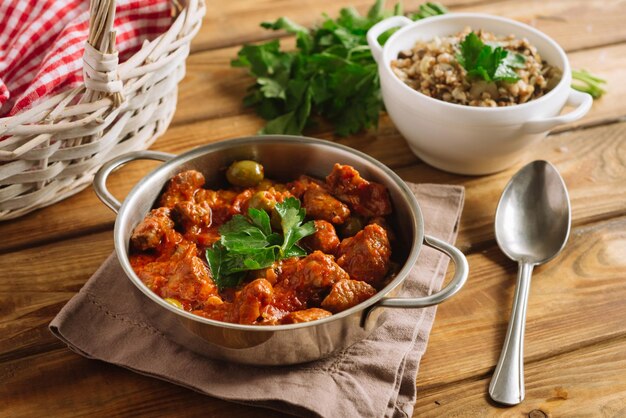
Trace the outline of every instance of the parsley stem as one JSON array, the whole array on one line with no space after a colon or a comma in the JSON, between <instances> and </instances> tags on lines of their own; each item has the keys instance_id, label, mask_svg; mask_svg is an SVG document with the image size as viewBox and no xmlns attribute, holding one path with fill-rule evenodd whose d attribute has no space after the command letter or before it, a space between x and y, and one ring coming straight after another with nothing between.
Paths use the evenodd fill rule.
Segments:
<instances>
[{"instance_id":1,"label":"parsley stem","mask_svg":"<svg viewBox=\"0 0 626 418\"><path fill-rule=\"evenodd\" d=\"M601 84L606 84L606 80L605 80L594 75L583 69L579 70L572 70L572 77L573 81L577 81L578 83L572 82L572 88L576 89L576 90L590 94L594 99L600 98L606 91L601 86Z\"/></svg>"},{"instance_id":2,"label":"parsley stem","mask_svg":"<svg viewBox=\"0 0 626 418\"><path fill-rule=\"evenodd\" d=\"M352 55L357 52L365 52L365 51L369 52L370 50L369 45L361 45L354 47L349 50L346 58L347 62L352 60Z\"/></svg>"}]
</instances>

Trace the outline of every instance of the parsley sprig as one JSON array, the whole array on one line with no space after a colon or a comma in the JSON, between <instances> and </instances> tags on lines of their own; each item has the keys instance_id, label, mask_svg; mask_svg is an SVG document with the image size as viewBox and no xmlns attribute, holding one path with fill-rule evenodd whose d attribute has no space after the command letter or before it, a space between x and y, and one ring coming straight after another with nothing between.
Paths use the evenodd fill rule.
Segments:
<instances>
[{"instance_id":1,"label":"parsley sprig","mask_svg":"<svg viewBox=\"0 0 626 418\"><path fill-rule=\"evenodd\" d=\"M511 52L506 50L500 46L494 46L484 43L474 32L470 32L459 45L460 52L457 56L457 60L466 70L469 77L482 79L488 82L503 81L511 83L520 79L519 75L515 72L515 68L524 68L525 64L525 57L520 54Z\"/></svg>"},{"instance_id":2,"label":"parsley sprig","mask_svg":"<svg viewBox=\"0 0 626 418\"><path fill-rule=\"evenodd\" d=\"M248 271L261 269L269 267L277 260L297 256L306 256L306 251L296 244L299 240L314 233L316 229L312 221L302 224L306 214L298 199L291 197L276 205L275 209L279 217L282 233L273 232L269 216L266 211L252 208L248 209L248 216L236 215L229 221L220 227L221 238L210 248L206 250L206 257L213 276L214 281L220 290L224 288L237 286Z\"/></svg>"}]
</instances>

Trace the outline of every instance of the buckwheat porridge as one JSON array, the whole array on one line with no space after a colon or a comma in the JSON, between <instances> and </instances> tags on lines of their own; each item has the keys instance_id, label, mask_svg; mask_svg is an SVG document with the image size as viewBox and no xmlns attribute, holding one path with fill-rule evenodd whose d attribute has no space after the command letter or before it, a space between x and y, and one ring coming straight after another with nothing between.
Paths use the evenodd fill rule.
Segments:
<instances>
[{"instance_id":1,"label":"buckwheat porridge","mask_svg":"<svg viewBox=\"0 0 626 418\"><path fill-rule=\"evenodd\" d=\"M392 71L405 83L412 88L430 97L452 103L464 105L487 107L509 106L524 103L544 95L557 85L562 76L562 70L544 61L535 47L526 39L517 39L514 35L498 36L493 33L481 30L473 31L468 27L453 36L437 37L429 41L417 41L413 48L399 52L397 59L391 62Z\"/></svg>"}]
</instances>

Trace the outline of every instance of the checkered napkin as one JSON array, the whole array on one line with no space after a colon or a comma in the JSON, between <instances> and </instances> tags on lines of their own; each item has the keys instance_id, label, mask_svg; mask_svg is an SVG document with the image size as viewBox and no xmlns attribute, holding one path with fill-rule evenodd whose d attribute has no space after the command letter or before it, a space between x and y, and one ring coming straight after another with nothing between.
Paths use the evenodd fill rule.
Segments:
<instances>
[{"instance_id":1,"label":"checkered napkin","mask_svg":"<svg viewBox=\"0 0 626 418\"><path fill-rule=\"evenodd\" d=\"M11 116L29 107L40 99L79 85L83 80L82 59L89 28L89 0L1 0L0 5L0 116ZM121 62L138 50L145 39L152 39L167 30L171 23L170 0L117 0L114 27L116 31L116 45Z\"/></svg>"}]
</instances>

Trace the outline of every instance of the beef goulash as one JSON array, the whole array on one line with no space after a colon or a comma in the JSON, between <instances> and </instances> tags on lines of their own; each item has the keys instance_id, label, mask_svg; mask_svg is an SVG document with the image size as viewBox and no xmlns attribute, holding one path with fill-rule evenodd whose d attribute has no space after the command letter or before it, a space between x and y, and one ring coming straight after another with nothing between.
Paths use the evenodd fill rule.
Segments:
<instances>
[{"instance_id":1,"label":"beef goulash","mask_svg":"<svg viewBox=\"0 0 626 418\"><path fill-rule=\"evenodd\" d=\"M264 178L264 168L257 161L235 161L226 172L229 187L217 190L205 188L205 177L196 170L183 171L170 179L152 211L135 227L130 240L130 260L135 273L155 293L178 308L209 319L242 324L270 325L300 323L324 318L348 309L370 298L390 281L396 269L392 257L393 234L389 222L392 209L388 191L383 185L365 180L352 166L336 164L324 181L304 175L285 184Z\"/></svg>"}]
</instances>

